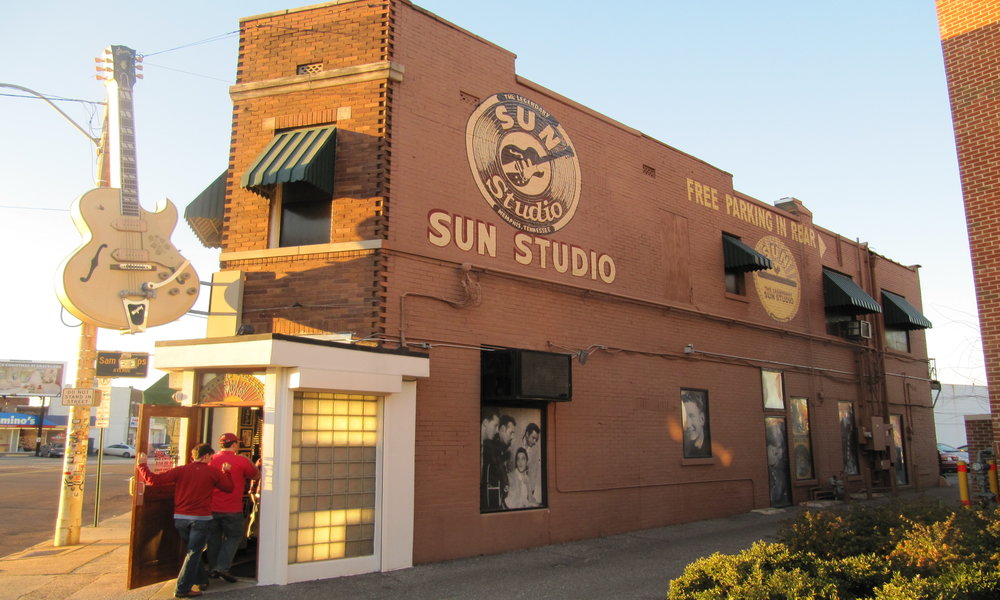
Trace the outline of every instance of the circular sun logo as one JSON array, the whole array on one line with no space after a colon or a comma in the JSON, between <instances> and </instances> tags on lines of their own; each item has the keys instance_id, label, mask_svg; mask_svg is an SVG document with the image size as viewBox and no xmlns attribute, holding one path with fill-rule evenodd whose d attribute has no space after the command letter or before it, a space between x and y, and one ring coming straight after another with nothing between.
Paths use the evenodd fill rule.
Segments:
<instances>
[{"instance_id":1,"label":"circular sun logo","mask_svg":"<svg viewBox=\"0 0 1000 600\"><path fill-rule=\"evenodd\" d=\"M771 259L773 263L773 269L754 272L755 284L759 298L766 312L776 321L787 322L794 318L799 308L801 293L800 286L801 282L796 262L793 254L779 238L772 236L765 236L759 240L755 247L757 251Z\"/></svg>"},{"instance_id":2,"label":"circular sun logo","mask_svg":"<svg viewBox=\"0 0 1000 600\"><path fill-rule=\"evenodd\" d=\"M484 100L469 117L466 134L468 159L479 189L490 206L504 221L516 228L531 233L545 235L559 230L571 220L576 210L580 191L580 170L574 147L560 123L547 111L532 101L514 93L498 93Z\"/></svg>"}]
</instances>

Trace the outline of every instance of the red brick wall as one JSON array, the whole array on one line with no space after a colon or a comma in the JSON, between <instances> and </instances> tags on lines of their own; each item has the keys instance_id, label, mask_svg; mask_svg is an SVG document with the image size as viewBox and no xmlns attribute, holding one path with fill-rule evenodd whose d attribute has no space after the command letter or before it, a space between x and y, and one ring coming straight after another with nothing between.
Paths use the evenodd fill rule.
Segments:
<instances>
[{"instance_id":1,"label":"red brick wall","mask_svg":"<svg viewBox=\"0 0 1000 600\"><path fill-rule=\"evenodd\" d=\"M363 338L381 330L382 262L374 251L331 254L243 258L226 253L267 249L271 204L268 195L241 188L239 179L277 132L289 128L337 124L337 157L331 221L331 243L383 238L386 226L385 195L388 185L387 101L388 81L362 81L326 88L320 93L310 90L255 97L235 95L229 197L223 232L223 268L248 272L242 323L252 325L256 332L299 333L351 331ZM237 87L292 78L299 65L321 63L324 72L385 61L391 50L391 24L387 7L362 2L277 12L242 21Z\"/></svg>"},{"instance_id":2,"label":"red brick wall","mask_svg":"<svg viewBox=\"0 0 1000 600\"><path fill-rule=\"evenodd\" d=\"M981 451L991 449L993 437L991 420L989 415L966 415L965 420L966 437L970 464L978 461ZM988 491L988 483L980 481L980 477L975 476L970 472L969 479L973 493ZM980 483L987 483L981 487Z\"/></svg>"},{"instance_id":3,"label":"red brick wall","mask_svg":"<svg viewBox=\"0 0 1000 600\"><path fill-rule=\"evenodd\" d=\"M995 209L1000 188L1000 101L994 89L1000 74L1000 0L937 0L937 8L954 123L979 313L993 424L995 451L1000 454L1000 350L1000 264L997 260L996 249L1000 244L1000 218Z\"/></svg>"},{"instance_id":4,"label":"red brick wall","mask_svg":"<svg viewBox=\"0 0 1000 600\"><path fill-rule=\"evenodd\" d=\"M869 252L867 248L813 225L810 212L790 202L780 209L735 192L730 174L515 76L513 54L403 2L394 2L388 12L357 1L245 21L239 85L285 76L298 64L314 62L346 67L388 59L404 68L401 82L368 82L235 101L232 182L224 243L223 266L248 272L243 319L267 330L287 332L342 331L380 334L386 344L417 343L430 346L431 378L418 382L414 560L424 562L489 553L731 514L769 505L760 367L785 371L786 397L808 397L816 478L793 483L793 501L801 502L843 469L837 408L840 401L854 402L858 423L903 414L911 481L927 486L938 479L923 333L911 334L911 353L879 352L879 342L855 343L826 334L822 272L824 265L851 276L877 298L884 288L921 305L916 271ZM487 205L472 176L466 146L466 124L481 101L499 92L519 93L554 114L573 141L580 167L580 201L572 222L540 241L610 256L616 269L613 281L555 271L550 257L543 266L538 245L529 264L517 261L516 231ZM480 515L479 478L480 352L482 344L568 353L597 348L585 363L573 360L573 401L545 406L547 509ZM267 199L238 187L238 178L279 128L326 123L350 106L351 118L340 119L333 241L383 240L381 250L284 256L233 254L266 249ZM751 246L770 236L788 250L785 259L798 270L797 311L783 320L771 317L750 274L744 298L724 293L722 232L738 235ZM684 461L681 449L680 388L708 389L714 461ZM495 232L497 253L462 248L455 237L446 244L431 243L445 222L431 219L443 213L451 222ZM349 35L329 35L344 23L354 28Z\"/></svg>"}]
</instances>

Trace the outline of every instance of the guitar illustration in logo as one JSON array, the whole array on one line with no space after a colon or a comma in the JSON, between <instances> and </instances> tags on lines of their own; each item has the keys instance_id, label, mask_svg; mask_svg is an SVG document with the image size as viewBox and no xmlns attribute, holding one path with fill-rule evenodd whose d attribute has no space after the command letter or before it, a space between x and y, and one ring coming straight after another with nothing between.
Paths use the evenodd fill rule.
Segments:
<instances>
[{"instance_id":1,"label":"guitar illustration in logo","mask_svg":"<svg viewBox=\"0 0 1000 600\"><path fill-rule=\"evenodd\" d=\"M77 318L102 328L123 329L132 333L176 320L190 309L197 299L200 285L196 271L169 241L178 217L177 208L167 199L157 204L156 212L147 212L138 203L132 88L136 78L135 51L123 46L110 46L113 77L107 79L108 97L108 132L104 141L110 187L97 188L84 194L73 203L71 211L74 222L84 241L61 265L56 284L57 294L63 306Z\"/></svg>"}]
</instances>

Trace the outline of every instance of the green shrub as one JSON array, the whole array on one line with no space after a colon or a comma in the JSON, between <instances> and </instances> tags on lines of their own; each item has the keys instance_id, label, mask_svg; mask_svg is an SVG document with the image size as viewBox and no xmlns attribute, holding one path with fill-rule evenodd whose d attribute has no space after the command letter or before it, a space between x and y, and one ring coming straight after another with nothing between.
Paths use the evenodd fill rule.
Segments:
<instances>
[{"instance_id":1,"label":"green shrub","mask_svg":"<svg viewBox=\"0 0 1000 600\"><path fill-rule=\"evenodd\" d=\"M784 525L778 533L778 539L794 551L811 552L823 558L840 558L864 554L886 554L891 551L904 528L903 518L922 524L938 522L952 514L953 510L941 502L918 500L903 503L897 501L876 505L856 503L832 510L803 512L794 520Z\"/></svg>"},{"instance_id":2,"label":"green shrub","mask_svg":"<svg viewBox=\"0 0 1000 600\"><path fill-rule=\"evenodd\" d=\"M915 502L878 505L855 505L839 511L804 512L780 531L781 543L759 542L737 555L716 554L689 564L682 575L670 583L669 600L804 600L808 599L865 600L988 600L1000 598L1000 574L993 565L1000 557L1000 511L951 510L943 503Z\"/></svg>"},{"instance_id":3,"label":"green shrub","mask_svg":"<svg viewBox=\"0 0 1000 600\"><path fill-rule=\"evenodd\" d=\"M825 582L818 576L816 559L812 555L791 552L782 544L757 542L749 549L734 555L715 554L698 560L687 567L681 577L671 581L668 596L669 600L722 600L736 598L743 600L787 600L807 598L838 599L835 586Z\"/></svg>"}]
</instances>

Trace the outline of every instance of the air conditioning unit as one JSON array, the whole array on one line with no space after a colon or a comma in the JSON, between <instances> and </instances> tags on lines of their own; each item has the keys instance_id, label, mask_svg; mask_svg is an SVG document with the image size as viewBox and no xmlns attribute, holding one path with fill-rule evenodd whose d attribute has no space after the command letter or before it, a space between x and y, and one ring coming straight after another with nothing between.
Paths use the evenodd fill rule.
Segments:
<instances>
[{"instance_id":1,"label":"air conditioning unit","mask_svg":"<svg viewBox=\"0 0 1000 600\"><path fill-rule=\"evenodd\" d=\"M870 322L858 320L853 320L849 321L845 321L841 323L841 333L845 338L858 340L863 339L871 339L872 335L872 327Z\"/></svg>"}]
</instances>

